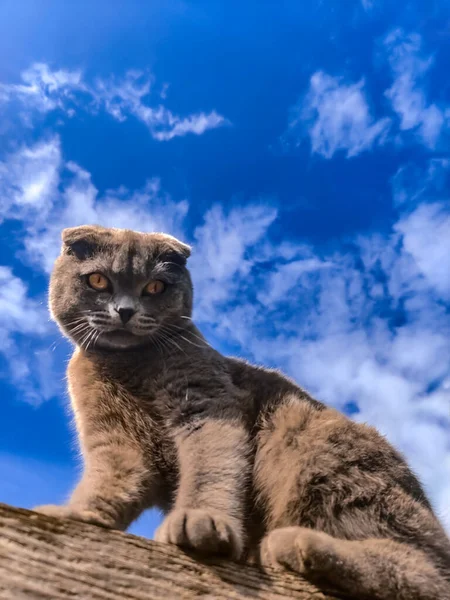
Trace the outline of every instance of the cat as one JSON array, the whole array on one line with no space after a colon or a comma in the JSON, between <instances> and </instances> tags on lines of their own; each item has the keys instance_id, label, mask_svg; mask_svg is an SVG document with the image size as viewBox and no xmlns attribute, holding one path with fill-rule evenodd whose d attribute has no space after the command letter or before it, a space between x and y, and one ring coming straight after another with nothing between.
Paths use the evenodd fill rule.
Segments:
<instances>
[{"instance_id":1,"label":"cat","mask_svg":"<svg viewBox=\"0 0 450 600\"><path fill-rule=\"evenodd\" d=\"M66 506L38 506L39 512L125 530L144 509L158 506L166 515L154 538L158 541L175 544L205 554L259 562L264 566L293 570L315 583L329 585L355 598L386 600L450 600L450 543L420 484L398 452L372 427L357 423L315 399L281 373L222 355L211 347L192 321L193 288L186 264L191 248L175 238L162 233L145 233L87 225L63 230L63 245L50 279L50 314L76 347L68 368L69 390L84 463L84 473Z\"/></svg>"}]
</instances>

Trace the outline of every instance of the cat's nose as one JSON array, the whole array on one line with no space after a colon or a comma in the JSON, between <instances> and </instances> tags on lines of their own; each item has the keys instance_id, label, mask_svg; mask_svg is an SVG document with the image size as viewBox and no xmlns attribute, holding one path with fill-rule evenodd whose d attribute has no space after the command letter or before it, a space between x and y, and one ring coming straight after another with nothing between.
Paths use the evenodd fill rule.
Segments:
<instances>
[{"instance_id":1,"label":"cat's nose","mask_svg":"<svg viewBox=\"0 0 450 600\"><path fill-rule=\"evenodd\" d=\"M132 308L128 308L124 307L122 308L120 307L116 309L119 315L121 320L124 325L128 322L129 322L132 317L135 313L136 311Z\"/></svg>"}]
</instances>

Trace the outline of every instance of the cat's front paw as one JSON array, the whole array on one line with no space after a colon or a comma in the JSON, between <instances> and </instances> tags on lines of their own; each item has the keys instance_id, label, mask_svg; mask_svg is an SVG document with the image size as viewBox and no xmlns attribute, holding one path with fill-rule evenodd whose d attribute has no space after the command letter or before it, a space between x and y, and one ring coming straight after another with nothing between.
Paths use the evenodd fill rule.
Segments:
<instances>
[{"instance_id":1,"label":"cat's front paw","mask_svg":"<svg viewBox=\"0 0 450 600\"><path fill-rule=\"evenodd\" d=\"M75 520L110 528L114 528L114 525L111 520L93 511L85 510L80 509L66 505L43 505L31 509L35 512L60 519L66 519Z\"/></svg>"},{"instance_id":2,"label":"cat's front paw","mask_svg":"<svg viewBox=\"0 0 450 600\"><path fill-rule=\"evenodd\" d=\"M260 558L262 564L276 569L287 568L306 576L323 570L324 565L335 559L334 550L335 540L325 533L301 527L287 527L274 530L267 535L261 543Z\"/></svg>"},{"instance_id":3,"label":"cat's front paw","mask_svg":"<svg viewBox=\"0 0 450 600\"><path fill-rule=\"evenodd\" d=\"M206 554L221 555L237 559L241 556L243 548L242 536L238 528L225 516L217 512L198 509L177 509L169 513L155 534L155 541L174 544Z\"/></svg>"}]
</instances>

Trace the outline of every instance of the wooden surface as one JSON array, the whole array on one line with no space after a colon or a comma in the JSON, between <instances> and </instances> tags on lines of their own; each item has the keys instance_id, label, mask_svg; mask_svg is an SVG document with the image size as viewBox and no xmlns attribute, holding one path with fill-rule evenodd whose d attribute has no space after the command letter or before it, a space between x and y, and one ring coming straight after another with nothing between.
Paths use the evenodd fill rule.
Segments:
<instances>
[{"instance_id":1,"label":"wooden surface","mask_svg":"<svg viewBox=\"0 0 450 600\"><path fill-rule=\"evenodd\" d=\"M125 599L166 600L190 599L217 600L259 599L274 600L289 598L300 600L328 600L336 597L324 594L294 574L286 573L264 572L254 567L239 565L224 561L201 562L174 547L157 543L146 539L77 522L58 520L0 504L0 598L11 600L34 598L113 600Z\"/></svg>"}]
</instances>

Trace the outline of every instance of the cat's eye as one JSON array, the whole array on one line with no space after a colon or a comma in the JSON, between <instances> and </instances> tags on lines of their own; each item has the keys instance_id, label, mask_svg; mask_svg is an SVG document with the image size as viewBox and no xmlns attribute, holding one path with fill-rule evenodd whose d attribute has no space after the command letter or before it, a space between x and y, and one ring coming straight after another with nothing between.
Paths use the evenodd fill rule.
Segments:
<instances>
[{"instance_id":1,"label":"cat's eye","mask_svg":"<svg viewBox=\"0 0 450 600\"><path fill-rule=\"evenodd\" d=\"M145 295L156 295L162 293L165 289L165 285L163 281L157 280L151 280L145 287L143 291L144 296Z\"/></svg>"},{"instance_id":2,"label":"cat's eye","mask_svg":"<svg viewBox=\"0 0 450 600\"><path fill-rule=\"evenodd\" d=\"M109 280L105 276L100 273L93 273L89 275L87 280L90 287L97 291L104 291L108 289L109 285Z\"/></svg>"}]
</instances>

